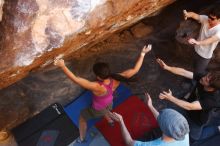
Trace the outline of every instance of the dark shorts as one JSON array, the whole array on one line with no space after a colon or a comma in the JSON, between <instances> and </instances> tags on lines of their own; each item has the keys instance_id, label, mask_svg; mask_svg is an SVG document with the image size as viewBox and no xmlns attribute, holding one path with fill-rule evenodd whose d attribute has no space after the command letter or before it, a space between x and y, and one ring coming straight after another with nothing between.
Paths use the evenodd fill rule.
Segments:
<instances>
[{"instance_id":1,"label":"dark shorts","mask_svg":"<svg viewBox=\"0 0 220 146\"><path fill-rule=\"evenodd\" d=\"M86 121L91 120L89 119L99 118L105 115L108 111L112 110L112 105L113 105L112 103L105 108L101 110L95 110L94 108L90 107L82 110L80 114Z\"/></svg>"}]
</instances>

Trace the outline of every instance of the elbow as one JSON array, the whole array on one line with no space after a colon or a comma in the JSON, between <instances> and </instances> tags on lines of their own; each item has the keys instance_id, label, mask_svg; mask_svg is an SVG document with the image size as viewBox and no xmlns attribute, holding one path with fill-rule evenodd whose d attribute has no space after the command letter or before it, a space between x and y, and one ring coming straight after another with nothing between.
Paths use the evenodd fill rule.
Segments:
<instances>
[{"instance_id":1,"label":"elbow","mask_svg":"<svg viewBox=\"0 0 220 146\"><path fill-rule=\"evenodd\" d=\"M128 78L132 77L133 76L138 73L139 70L135 68L133 68L127 77Z\"/></svg>"},{"instance_id":2,"label":"elbow","mask_svg":"<svg viewBox=\"0 0 220 146\"><path fill-rule=\"evenodd\" d=\"M140 68L133 68L133 75L137 74L139 72Z\"/></svg>"},{"instance_id":3,"label":"elbow","mask_svg":"<svg viewBox=\"0 0 220 146\"><path fill-rule=\"evenodd\" d=\"M131 77L138 73L139 70L134 70L134 71L131 76Z\"/></svg>"},{"instance_id":4,"label":"elbow","mask_svg":"<svg viewBox=\"0 0 220 146\"><path fill-rule=\"evenodd\" d=\"M189 111L194 110L194 108L190 105L186 106L185 109Z\"/></svg>"},{"instance_id":5,"label":"elbow","mask_svg":"<svg viewBox=\"0 0 220 146\"><path fill-rule=\"evenodd\" d=\"M181 76L186 76L186 70L182 68L180 71L179 71Z\"/></svg>"},{"instance_id":6,"label":"elbow","mask_svg":"<svg viewBox=\"0 0 220 146\"><path fill-rule=\"evenodd\" d=\"M187 107L185 107L185 110L189 111L193 110L191 108Z\"/></svg>"}]
</instances>

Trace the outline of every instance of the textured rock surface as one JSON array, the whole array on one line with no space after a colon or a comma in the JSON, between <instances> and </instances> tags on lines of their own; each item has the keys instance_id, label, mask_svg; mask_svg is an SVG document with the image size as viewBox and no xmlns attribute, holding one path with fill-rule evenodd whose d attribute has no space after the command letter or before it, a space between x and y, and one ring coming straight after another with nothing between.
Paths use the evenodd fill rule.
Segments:
<instances>
[{"instance_id":1,"label":"textured rock surface","mask_svg":"<svg viewBox=\"0 0 220 146\"><path fill-rule=\"evenodd\" d=\"M26 76L31 71L40 67L44 67L52 62L53 58L61 54L66 56L88 44L92 44L92 45L105 38L114 32L132 24L154 12L172 3L175 0L105 0L7 0L4 4L3 11L4 11L0 28L0 89L13 83Z\"/></svg>"},{"instance_id":2,"label":"textured rock surface","mask_svg":"<svg viewBox=\"0 0 220 146\"><path fill-rule=\"evenodd\" d=\"M145 36L147 36L151 34L153 30L153 27L151 26L147 26L143 23L138 23L138 24L131 28L131 31L133 35L137 38L141 38Z\"/></svg>"}]
</instances>

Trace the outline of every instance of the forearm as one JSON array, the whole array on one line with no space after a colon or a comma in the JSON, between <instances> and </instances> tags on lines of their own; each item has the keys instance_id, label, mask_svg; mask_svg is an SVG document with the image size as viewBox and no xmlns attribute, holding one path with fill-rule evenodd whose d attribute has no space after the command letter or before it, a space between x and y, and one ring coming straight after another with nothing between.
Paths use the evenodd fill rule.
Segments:
<instances>
[{"instance_id":1,"label":"forearm","mask_svg":"<svg viewBox=\"0 0 220 146\"><path fill-rule=\"evenodd\" d=\"M192 110L192 108L191 103L181 100L173 96L170 98L167 99L172 102L180 107L181 107L186 110Z\"/></svg>"},{"instance_id":2,"label":"forearm","mask_svg":"<svg viewBox=\"0 0 220 146\"><path fill-rule=\"evenodd\" d=\"M87 80L83 78L79 77L78 77L73 73L65 66L63 66L62 69L64 72L68 77L69 78L74 82L84 88L89 90L93 90L93 85L91 85L91 83Z\"/></svg>"},{"instance_id":3,"label":"forearm","mask_svg":"<svg viewBox=\"0 0 220 146\"><path fill-rule=\"evenodd\" d=\"M187 17L190 18L191 18L195 20L199 21L199 15L193 12L187 12Z\"/></svg>"},{"instance_id":4,"label":"forearm","mask_svg":"<svg viewBox=\"0 0 220 146\"><path fill-rule=\"evenodd\" d=\"M183 71L183 69L178 67L175 67L169 66L166 68L164 69L172 73L177 75L181 75Z\"/></svg>"},{"instance_id":5,"label":"forearm","mask_svg":"<svg viewBox=\"0 0 220 146\"><path fill-rule=\"evenodd\" d=\"M219 40L216 36L215 36L208 38L204 40L198 41L197 40L197 45L208 45L215 42Z\"/></svg>"},{"instance_id":6,"label":"forearm","mask_svg":"<svg viewBox=\"0 0 220 146\"><path fill-rule=\"evenodd\" d=\"M125 125L124 121L122 120L121 119L120 124L122 135L122 136L127 146L133 146L134 145L134 141L131 136L127 129L127 127Z\"/></svg>"},{"instance_id":7,"label":"forearm","mask_svg":"<svg viewBox=\"0 0 220 146\"><path fill-rule=\"evenodd\" d=\"M70 71L66 66L64 66L60 68L63 70L63 71L67 76L69 78L73 81L77 83L79 82L77 82L78 80L78 79L75 74Z\"/></svg>"},{"instance_id":8,"label":"forearm","mask_svg":"<svg viewBox=\"0 0 220 146\"><path fill-rule=\"evenodd\" d=\"M143 63L144 58L145 54L143 53L141 53L133 69L134 70L134 74L136 74L140 69Z\"/></svg>"},{"instance_id":9,"label":"forearm","mask_svg":"<svg viewBox=\"0 0 220 146\"><path fill-rule=\"evenodd\" d=\"M193 78L193 73L182 68L176 67L168 66L164 69L174 74L178 75L191 79Z\"/></svg>"},{"instance_id":10,"label":"forearm","mask_svg":"<svg viewBox=\"0 0 220 146\"><path fill-rule=\"evenodd\" d=\"M155 118L156 120L159 115L159 112L152 106L154 105L150 106L149 107L149 108L153 114Z\"/></svg>"},{"instance_id":11,"label":"forearm","mask_svg":"<svg viewBox=\"0 0 220 146\"><path fill-rule=\"evenodd\" d=\"M134 67L134 68L129 69L119 74L121 75L125 77L125 78L129 78L135 75L140 69L142 65L144 59L144 55L140 55L140 56L137 61Z\"/></svg>"}]
</instances>

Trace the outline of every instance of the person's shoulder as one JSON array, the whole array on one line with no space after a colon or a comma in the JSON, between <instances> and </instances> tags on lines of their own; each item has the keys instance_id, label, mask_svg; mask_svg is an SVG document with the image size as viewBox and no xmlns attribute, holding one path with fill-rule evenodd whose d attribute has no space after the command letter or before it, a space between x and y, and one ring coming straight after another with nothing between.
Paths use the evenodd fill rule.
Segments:
<instances>
[{"instance_id":1,"label":"person's shoulder","mask_svg":"<svg viewBox=\"0 0 220 146\"><path fill-rule=\"evenodd\" d=\"M199 19L200 23L207 23L208 21L208 16L204 15L199 15Z\"/></svg>"},{"instance_id":2,"label":"person's shoulder","mask_svg":"<svg viewBox=\"0 0 220 146\"><path fill-rule=\"evenodd\" d=\"M136 140L134 144L134 146L160 146L164 145L164 142L160 139L162 138L159 138L151 141L141 142L143 141L138 141Z\"/></svg>"},{"instance_id":3,"label":"person's shoulder","mask_svg":"<svg viewBox=\"0 0 220 146\"><path fill-rule=\"evenodd\" d=\"M185 137L184 142L185 140L188 144L189 142L189 134L186 134Z\"/></svg>"},{"instance_id":4,"label":"person's shoulder","mask_svg":"<svg viewBox=\"0 0 220 146\"><path fill-rule=\"evenodd\" d=\"M220 24L217 24L215 28L217 34L220 34Z\"/></svg>"},{"instance_id":5,"label":"person's shoulder","mask_svg":"<svg viewBox=\"0 0 220 146\"><path fill-rule=\"evenodd\" d=\"M103 82L99 81L94 81L93 83L95 87L98 91L103 91L104 93L105 89Z\"/></svg>"},{"instance_id":6,"label":"person's shoulder","mask_svg":"<svg viewBox=\"0 0 220 146\"><path fill-rule=\"evenodd\" d=\"M113 92L120 84L120 81L113 79L112 78L112 82L113 86L112 84L113 88Z\"/></svg>"},{"instance_id":7,"label":"person's shoulder","mask_svg":"<svg viewBox=\"0 0 220 146\"><path fill-rule=\"evenodd\" d=\"M99 85L99 86L103 84L101 81L93 81L94 84Z\"/></svg>"},{"instance_id":8,"label":"person's shoulder","mask_svg":"<svg viewBox=\"0 0 220 146\"><path fill-rule=\"evenodd\" d=\"M178 141L177 140L175 146L189 146L189 134L186 134L184 140ZM174 146L174 145L173 144L173 146Z\"/></svg>"},{"instance_id":9,"label":"person's shoulder","mask_svg":"<svg viewBox=\"0 0 220 146\"><path fill-rule=\"evenodd\" d=\"M206 15L199 15L200 20L208 20L208 16Z\"/></svg>"}]
</instances>

